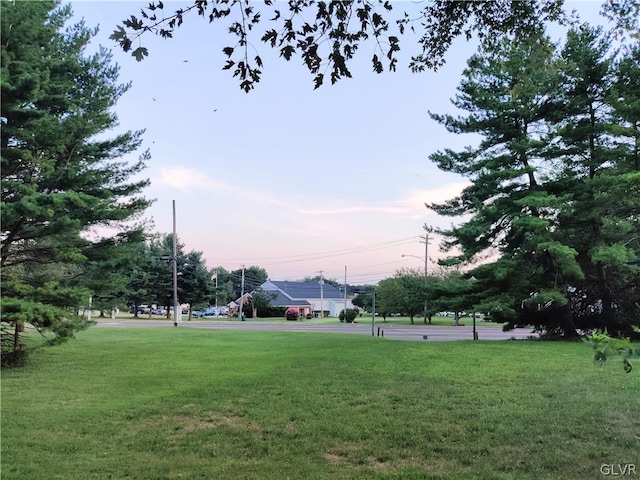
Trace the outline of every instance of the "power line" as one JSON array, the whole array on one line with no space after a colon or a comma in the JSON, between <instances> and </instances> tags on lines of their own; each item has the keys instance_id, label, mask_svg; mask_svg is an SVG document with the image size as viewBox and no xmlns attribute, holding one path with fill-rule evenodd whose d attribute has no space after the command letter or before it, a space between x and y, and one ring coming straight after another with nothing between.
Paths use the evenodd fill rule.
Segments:
<instances>
[{"instance_id":1,"label":"power line","mask_svg":"<svg viewBox=\"0 0 640 480\"><path fill-rule=\"evenodd\" d=\"M391 262L387 262L376 264L369 265L358 267L349 267L349 271L351 272L353 271L357 271L374 267L384 266L391 265L398 265L398 261L393 261Z\"/></svg>"},{"instance_id":2,"label":"power line","mask_svg":"<svg viewBox=\"0 0 640 480\"><path fill-rule=\"evenodd\" d=\"M317 254L307 254L287 256L275 257L251 258L252 262L270 265L276 265L301 262L328 258L340 256L359 254L381 249L404 245L415 242L415 236L396 240L358 247L355 247L347 249L316 253ZM231 261L235 259L224 259L227 261ZM247 260L245 256L245 261Z\"/></svg>"}]
</instances>

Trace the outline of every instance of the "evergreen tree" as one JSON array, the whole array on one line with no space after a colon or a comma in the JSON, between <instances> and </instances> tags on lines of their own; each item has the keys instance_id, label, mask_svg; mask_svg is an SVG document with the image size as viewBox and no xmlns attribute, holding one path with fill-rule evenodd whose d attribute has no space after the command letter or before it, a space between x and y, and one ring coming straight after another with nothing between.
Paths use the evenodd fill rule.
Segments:
<instances>
[{"instance_id":1,"label":"evergreen tree","mask_svg":"<svg viewBox=\"0 0 640 480\"><path fill-rule=\"evenodd\" d=\"M455 270L448 272L444 272L440 275L433 275L429 278L427 291L428 297L428 307L431 312L453 312L454 316L454 323L457 327L462 313L474 307L474 299L471 293L475 282L465 277L460 271Z\"/></svg>"},{"instance_id":2,"label":"evergreen tree","mask_svg":"<svg viewBox=\"0 0 640 480\"><path fill-rule=\"evenodd\" d=\"M229 272L224 267L218 266L212 270L216 272L217 278L215 284L217 284L214 297L211 301L212 303L216 303L220 306L225 305L239 297L234 297L234 288L232 279Z\"/></svg>"},{"instance_id":3,"label":"evergreen tree","mask_svg":"<svg viewBox=\"0 0 640 480\"><path fill-rule=\"evenodd\" d=\"M442 204L430 205L439 214L450 216L470 215L471 219L445 232L445 248L460 248L460 260L472 263L490 251L498 251L502 259L492 264L493 270L475 276L485 282L494 277L500 286L485 289L482 306L486 311L501 312L501 320L515 318L513 299L528 298L536 272L522 268L518 259L523 256L532 255L539 243L550 240L548 227L554 216L553 210L540 186L539 164L543 151L549 100L556 92L556 67L553 58L553 47L545 37L536 37L517 44L505 38L495 49L470 57L454 105L469 114L465 117L430 114L453 133L475 133L483 136L479 146L459 152L448 150L432 154L430 158L441 169L466 176L473 182L460 196ZM510 281L498 281L507 277Z\"/></svg>"},{"instance_id":4,"label":"evergreen tree","mask_svg":"<svg viewBox=\"0 0 640 480\"><path fill-rule=\"evenodd\" d=\"M561 54L563 66L560 92L556 104L550 151L558 171L549 183L549 190L564 199L558 213L558 228L553 235L577 252L576 259L584 277L572 283L568 291L570 315L578 328L593 327L607 328L612 335L632 334L631 325L638 322L639 307L629 309L628 299L638 299L637 270L629 262L635 259L639 250L640 171L637 167L637 144L638 94L638 80L629 78L633 71L633 55L628 56L616 67L608 41L601 29L585 27L570 32Z\"/></svg>"},{"instance_id":5,"label":"evergreen tree","mask_svg":"<svg viewBox=\"0 0 640 480\"><path fill-rule=\"evenodd\" d=\"M229 278L232 282L233 286L233 291L234 301L240 298L242 289L242 279L244 275L244 293L250 292L258 288L268 280L268 273L264 268L254 265L244 269L244 273L243 275L243 269L239 269L229 272Z\"/></svg>"},{"instance_id":6,"label":"evergreen tree","mask_svg":"<svg viewBox=\"0 0 640 480\"><path fill-rule=\"evenodd\" d=\"M139 267L149 258L145 256L145 234L140 230L135 230L121 233L109 238L104 238L97 242L89 249L85 251L86 260L78 266L78 275L73 277L70 284L88 287L92 292L92 308L99 311L101 315L117 308L125 310L129 296L137 294L135 288L129 293L132 275L139 275Z\"/></svg>"},{"instance_id":7,"label":"evergreen tree","mask_svg":"<svg viewBox=\"0 0 640 480\"><path fill-rule=\"evenodd\" d=\"M84 51L95 32L81 23L64 28L71 15L70 7L58 7L58 2L15 2L1 1L2 102L1 163L2 236L1 249L3 321L16 325L27 322L39 328L50 328L61 338L70 334L81 324L75 314L78 305L86 305L91 292L74 281L84 270L83 264L102 249L114 247L118 242L105 241L101 236L120 234L122 239L138 241L138 236L126 233L123 223L138 216L150 203L139 194L148 181L131 179L143 170L148 153L132 164L120 159L140 147L142 132L126 132L107 137L118 125L117 116L110 110L129 87L118 83L118 68L112 64L111 56L104 48L89 56Z\"/></svg>"},{"instance_id":8,"label":"evergreen tree","mask_svg":"<svg viewBox=\"0 0 640 480\"><path fill-rule=\"evenodd\" d=\"M638 322L638 309L622 300L627 295L637 296L638 268L629 262L637 257L639 232L637 219L640 205L638 172L629 168L637 139L632 128L634 116L621 99L627 82L622 80L615 97L621 106L612 104L612 85L616 84L614 62L600 31L586 27L570 32L564 47L558 54L544 37L525 43L504 42L499 47L471 57L454 104L469 114L465 118L431 115L455 133L480 133L483 138L478 148L434 153L431 158L441 169L465 175L474 182L458 197L448 202L431 205L438 213L451 216L468 215L472 218L445 232L448 248L459 247L462 261L472 262L493 249L500 259L477 267L468 274L476 279L472 293L476 308L512 325L533 325L550 334L574 336L582 329L605 327L615 334L631 333L631 325ZM628 58L620 64L619 73L633 69Z\"/></svg>"},{"instance_id":9,"label":"evergreen tree","mask_svg":"<svg viewBox=\"0 0 640 480\"><path fill-rule=\"evenodd\" d=\"M214 284L211 278L211 273L207 268L202 256L202 252L191 251L185 255L178 267L179 273L179 279L178 283L179 291L179 296L181 303L187 303L192 307L207 307L214 292Z\"/></svg>"},{"instance_id":10,"label":"evergreen tree","mask_svg":"<svg viewBox=\"0 0 640 480\"><path fill-rule=\"evenodd\" d=\"M150 305L155 304L160 305L166 308L168 318L170 317L174 299L173 266L173 234L166 234L164 235L157 235L152 238L149 244L149 248L151 260L148 266L147 275L148 282L146 286L147 296L146 302ZM184 258L184 245L178 241L176 243L176 256L178 264L182 264L181 260ZM178 288L178 298L180 292Z\"/></svg>"}]
</instances>

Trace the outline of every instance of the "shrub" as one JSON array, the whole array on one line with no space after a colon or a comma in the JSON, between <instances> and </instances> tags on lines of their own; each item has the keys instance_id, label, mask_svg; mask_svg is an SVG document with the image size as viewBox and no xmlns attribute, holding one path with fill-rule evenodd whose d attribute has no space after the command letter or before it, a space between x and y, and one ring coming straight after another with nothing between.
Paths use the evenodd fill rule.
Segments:
<instances>
[{"instance_id":1,"label":"shrub","mask_svg":"<svg viewBox=\"0 0 640 480\"><path fill-rule=\"evenodd\" d=\"M355 309L346 309L346 314L345 316L345 311L344 309L340 312L339 316L340 322L349 322L349 323L354 321L358 314L358 311Z\"/></svg>"},{"instance_id":2,"label":"shrub","mask_svg":"<svg viewBox=\"0 0 640 480\"><path fill-rule=\"evenodd\" d=\"M269 317L281 317L285 316L286 308L277 306L269 306L261 307L259 306L257 311L258 317L266 318Z\"/></svg>"},{"instance_id":3,"label":"shrub","mask_svg":"<svg viewBox=\"0 0 640 480\"><path fill-rule=\"evenodd\" d=\"M288 308L285 312L285 316L286 320L293 321L297 321L299 317L299 313L298 309L292 308Z\"/></svg>"}]
</instances>

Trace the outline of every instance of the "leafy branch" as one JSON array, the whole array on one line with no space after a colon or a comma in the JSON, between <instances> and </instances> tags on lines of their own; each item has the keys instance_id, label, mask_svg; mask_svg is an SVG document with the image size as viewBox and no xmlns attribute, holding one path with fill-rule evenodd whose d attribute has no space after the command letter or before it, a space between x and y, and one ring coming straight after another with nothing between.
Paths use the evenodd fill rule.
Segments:
<instances>
[{"instance_id":1,"label":"leafy branch","mask_svg":"<svg viewBox=\"0 0 640 480\"><path fill-rule=\"evenodd\" d=\"M162 1L152 2L136 16L132 15L117 26L110 37L139 61L149 54L145 46L132 49L133 42L148 32L166 39L172 38L175 29L181 26L187 14L193 11L211 23L225 19L230 22L227 32L239 38L235 46L226 46L221 50L228 57L222 69L232 71L234 77L239 77L241 89L248 92L260 81L262 61L258 55L250 61L247 50L250 33L256 35L266 44L278 49L280 56L289 61L297 53L313 77L315 89L324 83L324 71L329 70L332 84L345 77L352 77L348 64L360 45L371 37L376 40L371 60L374 72L381 74L384 70L381 59L386 57L389 71L395 71L400 44L399 39L407 27L415 33L414 23L419 21L422 32L418 43L421 53L413 57L409 66L415 72L444 65L444 55L456 37L464 35L469 39L474 33L482 40L496 39L502 34L526 35L542 27L545 21L562 20L562 0L541 0L537 2L524 2L508 0L495 0L491 2L454 2L439 0L425 4L418 17L410 16L405 12L403 18L394 21L392 16L393 4L387 0L289 0L286 5L289 15L283 15L278 9L272 8L270 17L262 17L257 3L246 0L193 0L193 6L179 9L169 16L158 15L165 7ZM263 0L263 6L266 10L276 4L273 0ZM259 24L267 24L262 32L255 33ZM397 33L389 28L394 24Z\"/></svg>"},{"instance_id":2,"label":"leafy branch","mask_svg":"<svg viewBox=\"0 0 640 480\"><path fill-rule=\"evenodd\" d=\"M600 367L604 367L608 360L613 357L622 357L623 367L626 373L630 373L633 368L632 360L640 357L640 346L635 347L628 338L613 338L608 335L606 331L598 331L586 336L583 340L586 344L592 347L594 351L594 360ZM640 333L640 328L634 326L634 331Z\"/></svg>"}]
</instances>

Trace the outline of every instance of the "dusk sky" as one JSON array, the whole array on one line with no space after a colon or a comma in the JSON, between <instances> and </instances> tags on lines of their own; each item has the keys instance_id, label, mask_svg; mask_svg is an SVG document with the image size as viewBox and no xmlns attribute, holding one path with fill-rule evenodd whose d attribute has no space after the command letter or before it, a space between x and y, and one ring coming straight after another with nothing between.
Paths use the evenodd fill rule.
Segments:
<instances>
[{"instance_id":1,"label":"dusk sky","mask_svg":"<svg viewBox=\"0 0 640 480\"><path fill-rule=\"evenodd\" d=\"M417 37L401 37L402 59L396 73L372 74L370 60L375 45L362 44L351 66L353 77L313 91L313 78L297 58L287 63L256 36L253 46L265 63L262 80L250 94L242 92L229 71L221 71L226 56L220 50L234 39L200 17L188 18L170 41L148 35L140 41L151 53L140 63L108 39L116 25L149 2L71 1L76 20L83 18L89 27L101 26L94 43L113 49L114 60L121 67L120 82L133 84L115 108L120 120L120 131L146 129L144 145L152 154L145 176L152 180L144 195L157 200L146 216L154 220L154 232L172 232L172 200L176 200L178 237L188 251L202 251L209 267L220 266L230 270L255 264L266 269L272 280L294 280L323 273L325 277L344 281L345 265L349 284L374 283L402 268L424 268L420 258L401 257L402 253L424 258L423 224L445 228L456 219L442 218L427 210L424 204L452 199L467 183L464 178L441 172L427 159L431 153L446 148L459 149L475 144L478 138L452 135L428 116L428 112L457 114L450 100L455 94L467 58L475 52L476 43L460 40L447 55L447 64L437 72L414 74L406 67ZM600 2L568 2L566 7L577 10L586 21L597 22ZM430 268L435 268L439 240L437 235L429 247ZM190 3L165 1L166 14ZM396 2L395 8L411 8L413 4ZM557 28L551 36L557 41L563 36Z\"/></svg>"}]
</instances>

